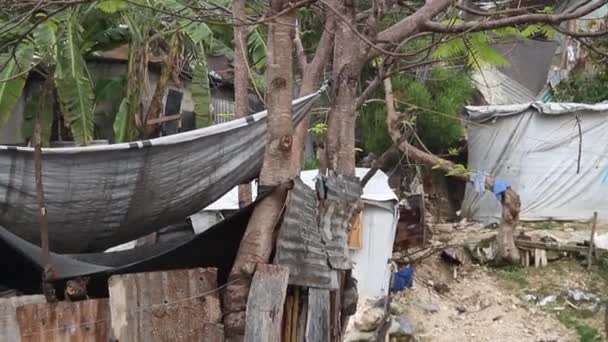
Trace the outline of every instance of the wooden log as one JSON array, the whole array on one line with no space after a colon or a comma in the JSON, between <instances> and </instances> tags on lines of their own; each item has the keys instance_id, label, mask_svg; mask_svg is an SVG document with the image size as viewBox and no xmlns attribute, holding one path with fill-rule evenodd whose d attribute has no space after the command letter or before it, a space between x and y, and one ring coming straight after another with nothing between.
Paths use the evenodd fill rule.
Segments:
<instances>
[{"instance_id":1,"label":"wooden log","mask_svg":"<svg viewBox=\"0 0 608 342\"><path fill-rule=\"evenodd\" d=\"M204 327L206 323L221 323L221 313L219 295L217 287L217 269L213 268L203 269L195 269L129 274L112 276L109 281L110 304L112 321L111 336L114 340L122 341L144 341L148 342L163 341L199 341L204 340Z\"/></svg>"},{"instance_id":2,"label":"wooden log","mask_svg":"<svg viewBox=\"0 0 608 342\"><path fill-rule=\"evenodd\" d=\"M560 252L581 253L585 253L585 256L589 249L587 246L579 246L570 244L566 245L562 245L548 244L540 242L534 242L526 240L516 240L516 244L518 248L523 249L528 249L532 250L537 249L542 249L556 251ZM605 253L601 250L596 250L596 253Z\"/></svg>"},{"instance_id":3,"label":"wooden log","mask_svg":"<svg viewBox=\"0 0 608 342\"><path fill-rule=\"evenodd\" d=\"M24 305L17 308L17 319L21 333L20 342L63 342L68 341L91 342L107 342L110 325L110 312L107 299L95 299L86 301L33 304Z\"/></svg>"},{"instance_id":4,"label":"wooden log","mask_svg":"<svg viewBox=\"0 0 608 342\"><path fill-rule=\"evenodd\" d=\"M275 265L259 265L253 277L247 303L244 342L273 341L281 341L281 330L284 304L289 276L289 270L287 267Z\"/></svg>"},{"instance_id":5,"label":"wooden log","mask_svg":"<svg viewBox=\"0 0 608 342\"><path fill-rule=\"evenodd\" d=\"M594 239L596 230L597 218L597 212L594 212L592 222L591 236L590 237L588 252L587 257L587 269L590 270L592 265L592 259L594 247Z\"/></svg>"},{"instance_id":6,"label":"wooden log","mask_svg":"<svg viewBox=\"0 0 608 342\"><path fill-rule=\"evenodd\" d=\"M317 342L329 341L330 337L330 292L326 289L309 288L308 305L308 311L306 327L306 341Z\"/></svg>"}]
</instances>

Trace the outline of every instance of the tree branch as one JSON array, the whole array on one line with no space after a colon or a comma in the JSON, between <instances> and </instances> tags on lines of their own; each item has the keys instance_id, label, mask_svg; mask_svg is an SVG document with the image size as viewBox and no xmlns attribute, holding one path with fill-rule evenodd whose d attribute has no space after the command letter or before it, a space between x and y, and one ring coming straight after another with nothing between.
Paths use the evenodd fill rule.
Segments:
<instances>
[{"instance_id":1,"label":"tree branch","mask_svg":"<svg viewBox=\"0 0 608 342\"><path fill-rule=\"evenodd\" d=\"M483 31L522 24L536 24L543 23L556 25L564 21L578 18L588 14L605 5L605 1L598 1L593 3L588 4L568 13L556 15L548 14L529 14L519 15L511 17L485 21L486 22L472 21L456 25L448 25L435 22L430 19L425 20L423 24L424 29L434 32L453 33L461 33L466 31L473 32Z\"/></svg>"}]
</instances>

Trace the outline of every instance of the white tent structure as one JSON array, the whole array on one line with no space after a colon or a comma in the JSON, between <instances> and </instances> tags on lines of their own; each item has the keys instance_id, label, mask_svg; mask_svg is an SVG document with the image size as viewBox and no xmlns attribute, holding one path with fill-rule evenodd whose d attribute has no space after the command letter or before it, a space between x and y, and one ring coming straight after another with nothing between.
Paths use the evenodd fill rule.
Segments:
<instances>
[{"instance_id":1,"label":"white tent structure","mask_svg":"<svg viewBox=\"0 0 608 342\"><path fill-rule=\"evenodd\" d=\"M468 107L468 166L475 172L487 173L497 179L506 181L520 196L522 204L520 218L525 221L552 220L589 220L596 210L602 219L608 219L608 196L604 195L608 187L608 103L591 105L568 103L545 103L535 102L519 105ZM470 183L466 191L462 212L465 217L487 223L499 222L501 215L501 207L495 195L488 191L478 193Z\"/></svg>"},{"instance_id":2,"label":"white tent structure","mask_svg":"<svg viewBox=\"0 0 608 342\"><path fill-rule=\"evenodd\" d=\"M353 276L358 282L358 289L360 297L377 297L387 295L389 288L390 274L391 272L388 261L392 257L392 253L398 219L398 199L388 184L388 176L381 171L377 171L363 189L362 199L364 203L364 208L362 214L362 244L360 249L351 249L351 257L354 265L353 270ZM238 189L234 188L218 200L200 212L190 218L197 233L204 230L209 221L196 228L196 222L221 211L238 209ZM317 170L302 171L300 176L304 183L314 190L315 184L315 179L318 174ZM369 169L363 168L356 168L356 176L362 178ZM255 195L257 186L255 182L251 184Z\"/></svg>"}]
</instances>

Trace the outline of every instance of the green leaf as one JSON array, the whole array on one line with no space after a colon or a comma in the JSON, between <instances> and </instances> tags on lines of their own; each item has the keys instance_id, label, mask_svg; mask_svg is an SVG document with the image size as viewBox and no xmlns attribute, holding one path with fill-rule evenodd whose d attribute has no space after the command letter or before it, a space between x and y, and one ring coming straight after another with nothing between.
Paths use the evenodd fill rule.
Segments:
<instances>
[{"instance_id":1,"label":"green leaf","mask_svg":"<svg viewBox=\"0 0 608 342\"><path fill-rule=\"evenodd\" d=\"M114 143L119 143L131 141L136 134L137 133L131 124L130 119L128 113L127 98L124 98L121 102L113 124L114 138Z\"/></svg>"},{"instance_id":2,"label":"green leaf","mask_svg":"<svg viewBox=\"0 0 608 342\"><path fill-rule=\"evenodd\" d=\"M199 52L194 63L194 70L191 88L191 91L194 103L194 110L196 114L196 127L200 128L208 126L212 124L211 115L211 100L209 82L208 69L204 47L199 43Z\"/></svg>"},{"instance_id":3,"label":"green leaf","mask_svg":"<svg viewBox=\"0 0 608 342\"><path fill-rule=\"evenodd\" d=\"M248 37L247 40L249 55L252 61L252 66L259 69L263 68L266 64L267 47L265 40L260 31L257 28L251 32Z\"/></svg>"},{"instance_id":4,"label":"green leaf","mask_svg":"<svg viewBox=\"0 0 608 342\"><path fill-rule=\"evenodd\" d=\"M97 4L97 8L102 11L109 14L112 14L124 9L128 6L127 2L123 0L104 0Z\"/></svg>"},{"instance_id":5,"label":"green leaf","mask_svg":"<svg viewBox=\"0 0 608 342\"><path fill-rule=\"evenodd\" d=\"M55 19L49 19L37 26L33 33L34 42L36 46L38 54L42 57L44 62L51 64L55 64L58 52L57 49L57 37L58 25Z\"/></svg>"},{"instance_id":6,"label":"green leaf","mask_svg":"<svg viewBox=\"0 0 608 342\"><path fill-rule=\"evenodd\" d=\"M58 62L56 67L58 71L55 77L55 81L63 114L70 127L74 140L81 145L85 145L94 139L94 112L95 106L93 86L80 49L81 42L79 37L81 28L78 23L74 13L69 18L63 25L63 30L60 32L58 42Z\"/></svg>"},{"instance_id":7,"label":"green leaf","mask_svg":"<svg viewBox=\"0 0 608 342\"><path fill-rule=\"evenodd\" d=\"M25 83L27 78L28 70L31 66L34 51L34 47L27 41L23 41L16 49L14 56L10 53L4 54L0 56L0 67L3 66L0 72L0 127L6 125L18 100L22 94Z\"/></svg>"}]
</instances>

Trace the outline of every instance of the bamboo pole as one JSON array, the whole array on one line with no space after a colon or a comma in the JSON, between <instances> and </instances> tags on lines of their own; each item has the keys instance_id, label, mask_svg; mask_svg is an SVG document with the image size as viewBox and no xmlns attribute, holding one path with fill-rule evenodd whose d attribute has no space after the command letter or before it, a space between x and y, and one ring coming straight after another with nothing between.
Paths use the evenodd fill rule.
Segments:
<instances>
[{"instance_id":1,"label":"bamboo pole","mask_svg":"<svg viewBox=\"0 0 608 342\"><path fill-rule=\"evenodd\" d=\"M594 212L593 217L592 223L592 227L590 239L588 252L587 257L587 269L590 270L592 265L592 258L594 247L594 238L596 230L597 220L597 212Z\"/></svg>"}]
</instances>

